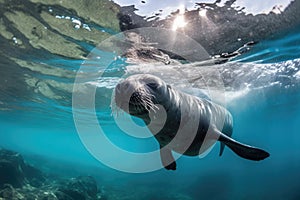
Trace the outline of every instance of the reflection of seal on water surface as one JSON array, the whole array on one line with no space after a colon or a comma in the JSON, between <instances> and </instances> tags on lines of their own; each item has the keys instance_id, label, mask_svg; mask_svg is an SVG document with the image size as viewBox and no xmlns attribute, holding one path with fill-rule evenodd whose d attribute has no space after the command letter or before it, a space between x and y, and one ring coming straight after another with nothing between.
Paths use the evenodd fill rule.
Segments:
<instances>
[{"instance_id":1,"label":"reflection of seal on water surface","mask_svg":"<svg viewBox=\"0 0 300 200\"><path fill-rule=\"evenodd\" d=\"M221 141L221 146L220 155L222 155L225 144L238 155L249 160L262 160L268 157L269 153L261 149L240 143L229 137L232 135L232 116L225 108L207 100L198 98L178 91L173 88L156 76L143 74L145 75L134 75L129 77L117 85L115 91L115 101L117 106L129 114L143 119L152 133L160 144L160 151L162 163L166 169L176 170L176 163L171 151L190 156L200 155L209 149L217 141Z\"/></svg>"}]
</instances>

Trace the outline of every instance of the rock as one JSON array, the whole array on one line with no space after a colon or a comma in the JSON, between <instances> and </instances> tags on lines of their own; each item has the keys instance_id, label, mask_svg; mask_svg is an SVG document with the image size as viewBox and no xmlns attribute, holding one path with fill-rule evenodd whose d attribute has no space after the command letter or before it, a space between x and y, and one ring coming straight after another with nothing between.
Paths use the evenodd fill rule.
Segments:
<instances>
[{"instance_id":1,"label":"rock","mask_svg":"<svg viewBox=\"0 0 300 200\"><path fill-rule=\"evenodd\" d=\"M0 36L6 39L0 41L3 43L5 55L9 52L21 52L21 54L27 54L30 52L36 54L42 51L44 55L48 53L67 57L81 59L87 56L88 51L78 44L80 40L96 46L100 42L111 36L111 34L119 32L119 21L117 16L120 7L112 1L106 0L100 0L96 1L88 0L71 0L67 1L53 0L33 0L27 1L11 0L9 1L0 1L0 18L5 20L0 20Z\"/></svg>"},{"instance_id":2,"label":"rock","mask_svg":"<svg viewBox=\"0 0 300 200\"><path fill-rule=\"evenodd\" d=\"M185 12L184 14L185 22L189 25L184 28L183 33L201 44L204 48L211 56L234 52L234 51L250 41L261 41L266 39L275 38L281 33L286 33L298 26L299 26L299 21L298 14L300 6L300 1L292 1L286 9L280 14L271 13L267 14L260 14L254 15L246 13L243 10L237 9L234 3L237 0L224 1L224 5L220 6L218 1L211 3L196 3L196 8ZM120 8L120 12L118 16L120 21L120 27L121 31L125 31L137 28L154 27L168 29L172 30L173 25L179 11L173 12L166 19L155 18L151 20L141 16L136 13L137 10L134 5L131 6L125 6ZM169 38L166 37L149 37L146 42L162 44ZM199 12L202 10L206 12L202 17ZM194 60L198 62L202 60Z\"/></svg>"},{"instance_id":3,"label":"rock","mask_svg":"<svg viewBox=\"0 0 300 200\"><path fill-rule=\"evenodd\" d=\"M0 192L0 198L2 198L6 200L25 200L24 196L14 189L13 186L9 185L10 184L5 184L4 186L3 184L3 188Z\"/></svg>"},{"instance_id":4,"label":"rock","mask_svg":"<svg viewBox=\"0 0 300 200\"><path fill-rule=\"evenodd\" d=\"M59 191L55 192L55 194L58 200L73 200L73 198L72 197L68 195L63 192ZM84 197L83 198L84 200Z\"/></svg>"},{"instance_id":5,"label":"rock","mask_svg":"<svg viewBox=\"0 0 300 200\"><path fill-rule=\"evenodd\" d=\"M70 200L68 199L75 200L93 200L98 199L97 195L98 191L98 189L96 181L90 176L80 176L80 177L72 179L64 183L60 186L55 194L60 200Z\"/></svg>"},{"instance_id":6,"label":"rock","mask_svg":"<svg viewBox=\"0 0 300 200\"><path fill-rule=\"evenodd\" d=\"M47 177L39 170L24 162L23 157L18 153L8 150L0 149L0 200L94 200L105 199L105 198L98 189L97 183L93 177L89 176L80 176L76 178L68 179L58 179L54 177Z\"/></svg>"},{"instance_id":7,"label":"rock","mask_svg":"<svg viewBox=\"0 0 300 200\"><path fill-rule=\"evenodd\" d=\"M28 183L36 187L41 186L42 184L45 180L45 178L41 171L25 163L22 156L18 153L12 151L1 149L0 150L0 188L5 184L9 184L13 186L14 187L19 188L23 186L24 184Z\"/></svg>"},{"instance_id":8,"label":"rock","mask_svg":"<svg viewBox=\"0 0 300 200\"><path fill-rule=\"evenodd\" d=\"M26 181L26 179L23 171L25 164L21 155L15 152L10 151L6 150L0 150L0 187L4 185L5 184L10 184L15 187L21 187Z\"/></svg>"},{"instance_id":9,"label":"rock","mask_svg":"<svg viewBox=\"0 0 300 200\"><path fill-rule=\"evenodd\" d=\"M39 170L29 165L25 165L23 170L27 179L29 182L31 186L35 187L39 187L43 185L46 179L44 174Z\"/></svg>"}]
</instances>

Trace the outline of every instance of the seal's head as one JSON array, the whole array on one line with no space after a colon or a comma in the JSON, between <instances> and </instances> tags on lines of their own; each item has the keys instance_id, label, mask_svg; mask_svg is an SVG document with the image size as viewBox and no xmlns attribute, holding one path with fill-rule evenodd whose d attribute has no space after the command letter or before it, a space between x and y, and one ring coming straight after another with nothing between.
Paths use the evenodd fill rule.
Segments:
<instances>
[{"instance_id":1,"label":"seal's head","mask_svg":"<svg viewBox=\"0 0 300 200\"><path fill-rule=\"evenodd\" d=\"M155 76L146 74L136 74L138 75L133 75L124 80L117 85L115 89L115 102L117 106L126 112L130 114L135 116L139 116L148 114L151 110L155 112L157 108L155 104L159 104L164 101L165 95L167 91L167 87L166 83L159 78Z\"/></svg>"}]
</instances>

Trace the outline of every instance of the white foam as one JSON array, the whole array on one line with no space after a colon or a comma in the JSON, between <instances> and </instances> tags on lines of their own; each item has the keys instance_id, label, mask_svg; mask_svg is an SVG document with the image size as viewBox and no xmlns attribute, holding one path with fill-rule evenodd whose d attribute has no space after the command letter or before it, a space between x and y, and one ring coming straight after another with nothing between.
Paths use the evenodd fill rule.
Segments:
<instances>
[{"instance_id":1,"label":"white foam","mask_svg":"<svg viewBox=\"0 0 300 200\"><path fill-rule=\"evenodd\" d=\"M295 75L294 73L294 78L296 78L296 80L300 80L300 71L298 71Z\"/></svg>"}]
</instances>

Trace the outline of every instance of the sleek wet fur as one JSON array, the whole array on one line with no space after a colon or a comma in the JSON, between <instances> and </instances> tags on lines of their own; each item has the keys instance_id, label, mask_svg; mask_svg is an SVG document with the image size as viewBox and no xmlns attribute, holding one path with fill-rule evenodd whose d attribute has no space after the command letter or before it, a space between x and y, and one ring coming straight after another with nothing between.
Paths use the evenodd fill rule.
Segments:
<instances>
[{"instance_id":1,"label":"sleek wet fur","mask_svg":"<svg viewBox=\"0 0 300 200\"><path fill-rule=\"evenodd\" d=\"M158 77L146 74L137 74L129 77L117 85L115 91L115 102L117 106L129 114L143 119L144 121L159 143L161 150L160 152L162 163L167 170L176 170L176 163L171 151L173 151L190 156L197 156L209 150L217 140L221 142L220 156L222 155L225 145L238 155L246 159L258 161L268 157L269 153L261 149L238 142L231 138L233 127L231 114L223 107L208 100L189 95L179 91L168 85Z\"/></svg>"}]
</instances>

